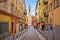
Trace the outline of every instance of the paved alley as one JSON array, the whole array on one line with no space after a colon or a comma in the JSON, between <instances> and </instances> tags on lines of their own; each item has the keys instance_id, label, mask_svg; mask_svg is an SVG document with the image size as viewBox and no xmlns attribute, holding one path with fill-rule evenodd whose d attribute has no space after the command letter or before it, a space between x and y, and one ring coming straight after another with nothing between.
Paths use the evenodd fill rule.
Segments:
<instances>
[{"instance_id":1,"label":"paved alley","mask_svg":"<svg viewBox=\"0 0 60 40\"><path fill-rule=\"evenodd\" d=\"M20 37L16 40L40 40L40 39L37 34L35 29L28 29L28 31Z\"/></svg>"}]
</instances>

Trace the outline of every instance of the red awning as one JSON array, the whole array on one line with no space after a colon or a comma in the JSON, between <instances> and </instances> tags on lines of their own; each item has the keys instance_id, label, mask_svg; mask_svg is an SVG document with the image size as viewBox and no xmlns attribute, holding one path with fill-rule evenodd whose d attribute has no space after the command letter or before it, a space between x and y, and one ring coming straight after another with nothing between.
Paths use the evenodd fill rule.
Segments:
<instances>
[{"instance_id":1,"label":"red awning","mask_svg":"<svg viewBox=\"0 0 60 40\"><path fill-rule=\"evenodd\" d=\"M42 25L44 25L46 23L44 22L38 22Z\"/></svg>"}]
</instances>

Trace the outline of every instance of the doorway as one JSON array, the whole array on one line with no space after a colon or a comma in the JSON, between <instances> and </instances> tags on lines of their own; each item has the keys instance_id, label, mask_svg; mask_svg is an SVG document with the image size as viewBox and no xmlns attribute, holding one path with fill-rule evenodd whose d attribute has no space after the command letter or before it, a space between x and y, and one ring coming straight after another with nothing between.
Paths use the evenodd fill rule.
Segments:
<instances>
[{"instance_id":1,"label":"doorway","mask_svg":"<svg viewBox=\"0 0 60 40\"><path fill-rule=\"evenodd\" d=\"M11 26L11 33L13 33L13 29L14 23L12 21Z\"/></svg>"},{"instance_id":2,"label":"doorway","mask_svg":"<svg viewBox=\"0 0 60 40\"><path fill-rule=\"evenodd\" d=\"M42 29L44 32L45 28L45 27L46 26L42 25Z\"/></svg>"}]
</instances>

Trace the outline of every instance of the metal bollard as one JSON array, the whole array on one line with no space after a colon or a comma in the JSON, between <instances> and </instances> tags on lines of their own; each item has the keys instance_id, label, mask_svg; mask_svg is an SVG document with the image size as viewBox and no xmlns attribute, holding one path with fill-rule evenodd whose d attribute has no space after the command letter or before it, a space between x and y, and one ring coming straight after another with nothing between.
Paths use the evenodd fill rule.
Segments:
<instances>
[{"instance_id":1,"label":"metal bollard","mask_svg":"<svg viewBox=\"0 0 60 40\"><path fill-rule=\"evenodd\" d=\"M14 40L14 34L13 36L13 40Z\"/></svg>"}]
</instances>

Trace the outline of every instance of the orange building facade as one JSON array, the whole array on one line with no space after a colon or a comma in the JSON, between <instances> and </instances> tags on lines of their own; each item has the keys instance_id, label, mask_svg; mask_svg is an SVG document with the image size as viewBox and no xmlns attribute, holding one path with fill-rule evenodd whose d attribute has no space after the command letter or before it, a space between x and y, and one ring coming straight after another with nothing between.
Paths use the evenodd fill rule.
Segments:
<instances>
[{"instance_id":1,"label":"orange building facade","mask_svg":"<svg viewBox=\"0 0 60 40\"><path fill-rule=\"evenodd\" d=\"M32 25L35 27L33 28L37 28L37 20L35 16L32 16Z\"/></svg>"},{"instance_id":2,"label":"orange building facade","mask_svg":"<svg viewBox=\"0 0 60 40\"><path fill-rule=\"evenodd\" d=\"M59 28L60 27L60 23L59 19L60 21L59 15L60 17L60 10L59 12L60 8L60 0L48 0L44 2L45 7L44 11L44 15L45 19L44 22L45 20L46 30L48 27L51 31L52 30L55 28Z\"/></svg>"},{"instance_id":3,"label":"orange building facade","mask_svg":"<svg viewBox=\"0 0 60 40\"><path fill-rule=\"evenodd\" d=\"M60 15L60 10L59 12L60 8L60 0L48 0L48 5L47 3L48 9L48 16L49 14L48 19L48 23L50 27L50 29L56 28L60 26L60 17L59 19Z\"/></svg>"}]
</instances>

